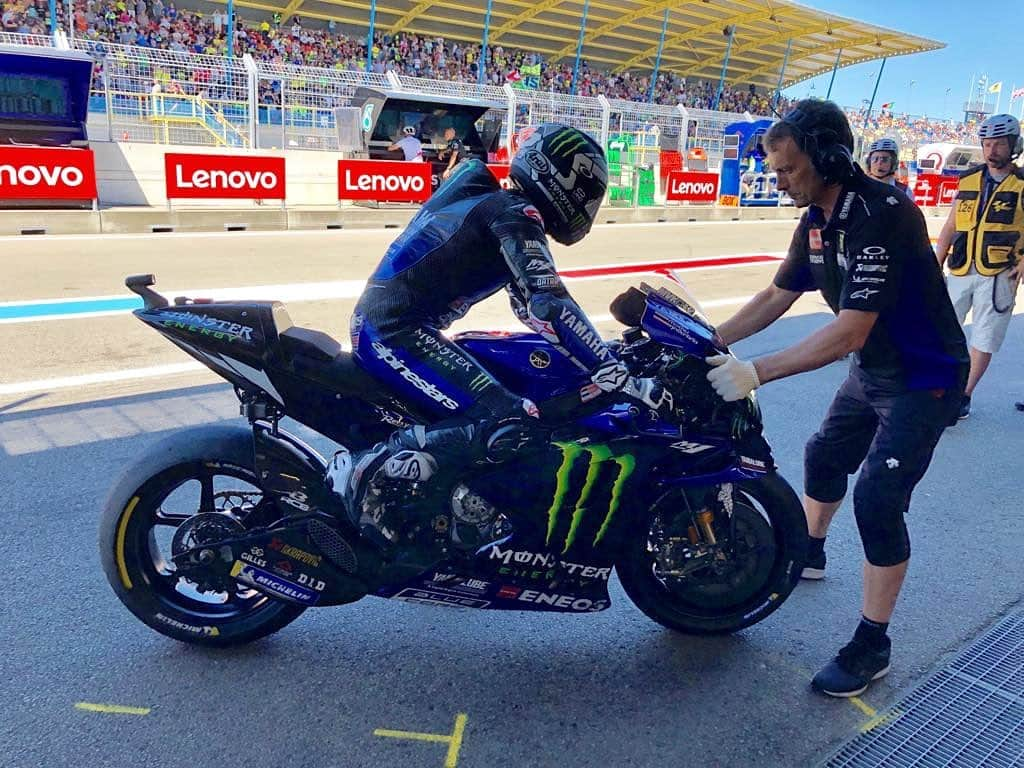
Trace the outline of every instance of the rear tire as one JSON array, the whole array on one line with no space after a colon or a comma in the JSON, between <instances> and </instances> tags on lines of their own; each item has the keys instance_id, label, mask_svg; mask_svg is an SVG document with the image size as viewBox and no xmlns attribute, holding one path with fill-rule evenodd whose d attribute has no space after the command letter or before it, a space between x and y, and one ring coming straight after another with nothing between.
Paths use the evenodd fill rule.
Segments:
<instances>
[{"instance_id":1,"label":"rear tire","mask_svg":"<svg viewBox=\"0 0 1024 768\"><path fill-rule=\"evenodd\" d=\"M617 569L624 590L641 611L656 622L680 632L697 635L728 634L757 623L779 608L799 581L807 543L807 527L802 505L791 487L779 474L772 473L757 479L734 484L734 511L738 539L757 542L748 558L738 566L743 572L731 582L725 576L716 583L714 575L702 579L697 573L681 579L661 578L656 574L654 555L649 546L650 531L659 505L649 511L638 527L642 531L628 542Z\"/></svg>"},{"instance_id":2,"label":"rear tire","mask_svg":"<svg viewBox=\"0 0 1024 768\"><path fill-rule=\"evenodd\" d=\"M216 426L178 432L157 444L145 457L127 470L105 501L99 532L99 544L102 567L117 597L137 618L159 633L189 644L218 647L241 645L271 634L294 621L305 608L278 601L239 585L232 591L217 594L198 591L184 579L174 576L173 564L168 562L168 546L161 544L190 516L179 508L190 506L186 489L199 491L199 503L192 512L224 512L225 505L241 511L262 497L256 478L252 432L245 428ZM216 491L217 478L228 478L219 484L228 490ZM163 509L173 497L176 510Z\"/></svg>"}]
</instances>

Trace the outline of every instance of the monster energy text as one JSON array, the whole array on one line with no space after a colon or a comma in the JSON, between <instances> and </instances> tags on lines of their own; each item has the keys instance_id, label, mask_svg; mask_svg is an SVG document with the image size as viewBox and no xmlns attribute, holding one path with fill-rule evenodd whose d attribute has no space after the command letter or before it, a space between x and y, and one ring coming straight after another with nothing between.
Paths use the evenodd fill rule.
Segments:
<instances>
[{"instance_id":1,"label":"monster energy text","mask_svg":"<svg viewBox=\"0 0 1024 768\"><path fill-rule=\"evenodd\" d=\"M160 317L161 323L165 326L213 336L219 339L225 338L229 341L241 340L248 343L252 342L252 331L251 327L205 315L186 312L167 311L162 313Z\"/></svg>"}]
</instances>

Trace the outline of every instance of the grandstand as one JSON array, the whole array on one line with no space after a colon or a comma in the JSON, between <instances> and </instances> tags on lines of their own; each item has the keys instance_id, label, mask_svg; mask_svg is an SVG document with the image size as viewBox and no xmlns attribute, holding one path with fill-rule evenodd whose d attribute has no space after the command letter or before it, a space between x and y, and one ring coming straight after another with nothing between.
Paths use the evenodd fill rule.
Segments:
<instances>
[{"instance_id":1,"label":"grandstand","mask_svg":"<svg viewBox=\"0 0 1024 768\"><path fill-rule=\"evenodd\" d=\"M238 0L234 44L228 52L228 20L224 4L194 0L74 0L72 46L89 51L97 61L92 108L99 137L171 143L335 149L332 109L345 105L358 85L483 95L508 101L514 127L547 119L561 120L603 135L657 125L660 135L698 143L717 156L721 127L746 113L765 116L778 89L837 67L942 47L940 43L816 11L793 3L762 0L632 0L621 3L507 0L466 2L395 0L374 7L375 28L369 56L366 45L370 6L362 0L343 4L330 0L293 0L286 5ZM896 133L905 142L955 140L970 127L850 113L865 138ZM47 32L49 6L45 0L18 0L4 5L4 31L16 37ZM482 78L478 78L483 35L488 39ZM59 3L57 24L68 28L64 3Z\"/></svg>"}]
</instances>

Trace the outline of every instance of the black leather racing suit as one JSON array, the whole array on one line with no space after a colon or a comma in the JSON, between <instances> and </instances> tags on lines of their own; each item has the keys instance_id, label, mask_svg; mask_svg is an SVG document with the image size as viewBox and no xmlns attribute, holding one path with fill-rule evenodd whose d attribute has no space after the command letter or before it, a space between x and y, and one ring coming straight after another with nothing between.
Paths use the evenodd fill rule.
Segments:
<instances>
[{"instance_id":1,"label":"black leather racing suit","mask_svg":"<svg viewBox=\"0 0 1024 768\"><path fill-rule=\"evenodd\" d=\"M499 420L523 412L523 400L500 385L478 362L439 333L476 303L504 288L509 294L515 315L587 372L614 359L587 318L567 292L556 271L539 213L521 193L501 189L484 164L476 159L460 164L456 173L431 197L385 254L358 301L351 325L352 343L356 361L431 423L461 417L470 420Z\"/></svg>"},{"instance_id":2,"label":"black leather racing suit","mask_svg":"<svg viewBox=\"0 0 1024 768\"><path fill-rule=\"evenodd\" d=\"M504 288L517 316L585 371L601 369L604 383L623 370L561 282L547 246L543 222L537 209L521 194L501 189L484 164L475 159L461 164L451 178L431 197L385 254L359 300L350 326L355 360L402 399L428 426L401 430L358 461L343 492L364 527L395 543L404 518L411 512L406 494L398 493L403 502L388 504L389 488L410 481L426 481L438 474L448 477L466 465L480 460L503 461L528 445L545 443L534 405L502 387L472 356L439 333L476 303ZM430 488L445 487L436 477Z\"/></svg>"}]
</instances>

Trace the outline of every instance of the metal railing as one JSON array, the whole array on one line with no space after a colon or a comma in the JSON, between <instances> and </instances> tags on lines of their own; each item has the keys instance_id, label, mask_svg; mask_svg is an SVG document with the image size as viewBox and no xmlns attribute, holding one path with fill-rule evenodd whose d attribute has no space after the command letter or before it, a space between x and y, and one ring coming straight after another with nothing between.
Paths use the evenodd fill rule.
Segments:
<instances>
[{"instance_id":1,"label":"metal railing","mask_svg":"<svg viewBox=\"0 0 1024 768\"><path fill-rule=\"evenodd\" d=\"M711 168L720 164L723 148L723 127L750 116L598 97L572 96L561 93L419 78L389 72L385 74L254 61L249 55L233 58L140 47L76 38L69 46L90 53L97 62L90 101L93 135L115 140L337 151L338 145L333 109L350 106L357 87L366 87L491 101L508 111L502 141L509 146L514 132L544 122L562 122L589 133L606 148L611 140L629 145L631 161L646 165L659 149L685 150L699 146L705 149ZM1 33L0 41L37 45L55 45L50 37ZM153 91L163 95L164 112L153 110ZM188 108L185 115L173 111Z\"/></svg>"}]
</instances>

